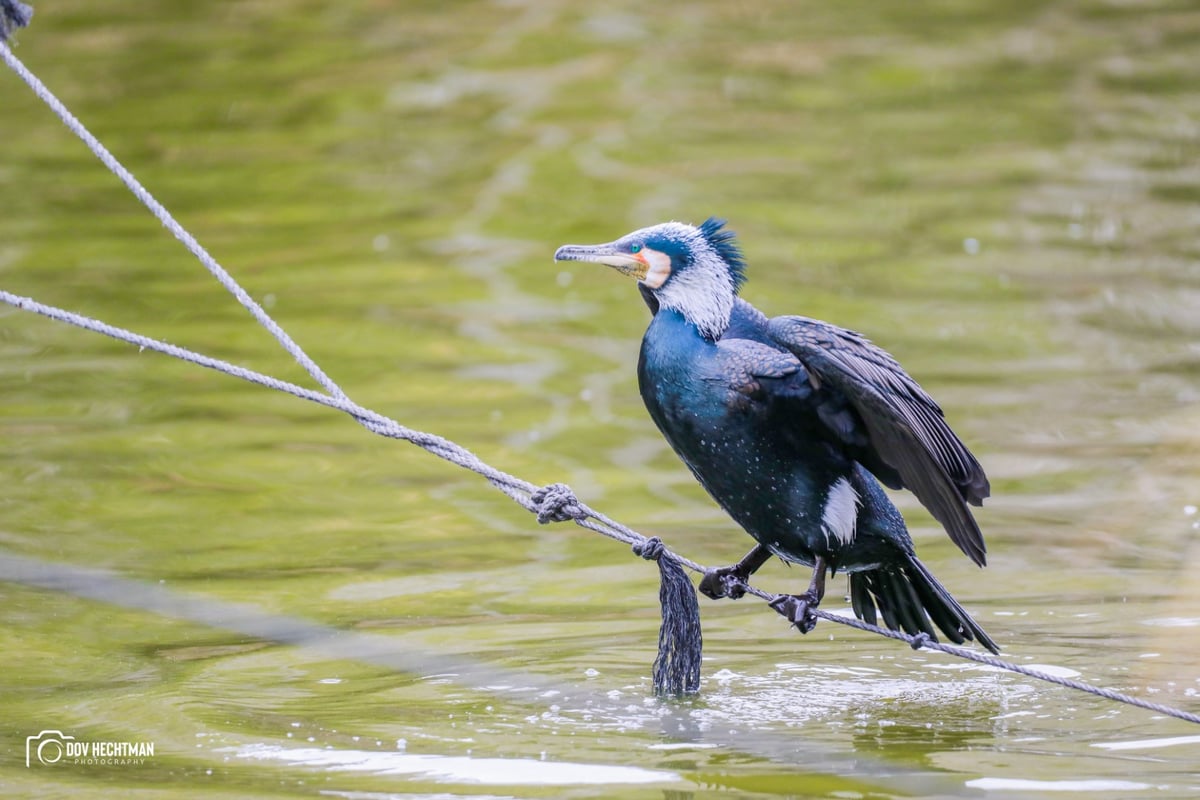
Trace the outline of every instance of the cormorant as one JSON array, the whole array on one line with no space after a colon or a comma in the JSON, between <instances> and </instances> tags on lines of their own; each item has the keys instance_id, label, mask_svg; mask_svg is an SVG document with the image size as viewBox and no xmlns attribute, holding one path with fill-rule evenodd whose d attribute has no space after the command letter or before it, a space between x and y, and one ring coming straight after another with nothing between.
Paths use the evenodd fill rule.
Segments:
<instances>
[{"instance_id":1,"label":"cormorant","mask_svg":"<svg viewBox=\"0 0 1200 800\"><path fill-rule=\"evenodd\" d=\"M737 295L746 277L740 248L723 220L711 218L698 226L673 221L638 230L605 245L559 247L554 260L600 262L634 278L653 316L642 342L638 366L639 391L654 422L703 487L758 543L738 564L708 571L699 589L712 599L743 594L733 578L745 580L772 556L813 567L811 584L804 594L779 596L771 603L805 633L816 624L811 611L823 598L826 573L847 572L853 609L858 617L874 624L877 609L889 628L935 637L930 621L955 643L973 639L995 653L999 648L917 558L903 518L879 485L910 489L972 561L985 565L985 542L967 504L981 505L990 487L981 465L943 419L942 409L890 355L856 332L802 316L767 317Z\"/></svg>"}]
</instances>

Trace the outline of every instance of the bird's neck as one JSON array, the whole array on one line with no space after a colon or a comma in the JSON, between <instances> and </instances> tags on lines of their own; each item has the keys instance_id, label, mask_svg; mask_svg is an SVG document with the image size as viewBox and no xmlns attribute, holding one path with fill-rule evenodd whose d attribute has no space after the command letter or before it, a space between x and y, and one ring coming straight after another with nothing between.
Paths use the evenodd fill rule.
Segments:
<instances>
[{"instance_id":1,"label":"bird's neck","mask_svg":"<svg viewBox=\"0 0 1200 800\"><path fill-rule=\"evenodd\" d=\"M694 327L700 336L709 341L718 341L729 326L735 300L735 296L732 291L725 290L713 291L714 287L704 287L699 291L681 281L688 276L681 275L678 279L682 283L666 287L664 291L659 292L657 297L661 309L668 309L677 313L689 324Z\"/></svg>"},{"instance_id":2,"label":"bird's neck","mask_svg":"<svg viewBox=\"0 0 1200 800\"><path fill-rule=\"evenodd\" d=\"M656 364L670 372L669 364L685 371L693 368L697 350L711 347L714 341L703 334L695 324L676 309L665 307L660 308L651 321L643 341L643 357L649 356Z\"/></svg>"}]
</instances>

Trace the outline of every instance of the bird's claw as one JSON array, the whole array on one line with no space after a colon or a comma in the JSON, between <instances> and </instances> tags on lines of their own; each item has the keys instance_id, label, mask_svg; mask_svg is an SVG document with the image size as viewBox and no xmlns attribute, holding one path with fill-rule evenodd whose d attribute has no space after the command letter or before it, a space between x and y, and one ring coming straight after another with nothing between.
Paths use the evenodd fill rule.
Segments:
<instances>
[{"instance_id":1,"label":"bird's claw","mask_svg":"<svg viewBox=\"0 0 1200 800\"><path fill-rule=\"evenodd\" d=\"M769 602L770 606L787 619L802 633L806 634L815 628L817 621L814 611L819 601L814 592L806 592L799 595L779 594Z\"/></svg>"},{"instance_id":2,"label":"bird's claw","mask_svg":"<svg viewBox=\"0 0 1200 800\"><path fill-rule=\"evenodd\" d=\"M719 599L727 597L731 599L740 599L746 592L744 583L748 576L742 573L737 564L729 567L714 568L707 570L701 580L698 587L700 592L711 599Z\"/></svg>"}]
</instances>

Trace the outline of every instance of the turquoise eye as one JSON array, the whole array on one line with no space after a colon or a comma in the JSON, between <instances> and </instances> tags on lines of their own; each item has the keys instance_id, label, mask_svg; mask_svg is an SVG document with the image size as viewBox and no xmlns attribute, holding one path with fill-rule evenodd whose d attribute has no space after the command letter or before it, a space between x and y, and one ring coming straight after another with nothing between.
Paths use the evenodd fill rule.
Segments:
<instances>
[{"instance_id":1,"label":"turquoise eye","mask_svg":"<svg viewBox=\"0 0 1200 800\"><path fill-rule=\"evenodd\" d=\"M642 244L635 244L630 246L630 252L633 254L640 252L642 248Z\"/></svg>"}]
</instances>

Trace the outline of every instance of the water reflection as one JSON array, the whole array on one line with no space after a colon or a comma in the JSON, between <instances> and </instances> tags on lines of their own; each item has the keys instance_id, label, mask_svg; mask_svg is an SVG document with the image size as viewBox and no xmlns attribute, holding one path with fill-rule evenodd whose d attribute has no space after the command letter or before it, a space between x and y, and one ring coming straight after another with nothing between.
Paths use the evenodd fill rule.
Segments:
<instances>
[{"instance_id":1,"label":"water reflection","mask_svg":"<svg viewBox=\"0 0 1200 800\"><path fill-rule=\"evenodd\" d=\"M362 772L380 775L401 775L454 784L480 784L492 786L549 786L651 784L673 784L681 782L680 776L668 771L600 764L590 764L543 760L466 757L353 750L281 747L272 745L250 745L232 750L236 758L287 763L309 768L342 772Z\"/></svg>"}]
</instances>

